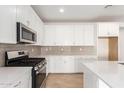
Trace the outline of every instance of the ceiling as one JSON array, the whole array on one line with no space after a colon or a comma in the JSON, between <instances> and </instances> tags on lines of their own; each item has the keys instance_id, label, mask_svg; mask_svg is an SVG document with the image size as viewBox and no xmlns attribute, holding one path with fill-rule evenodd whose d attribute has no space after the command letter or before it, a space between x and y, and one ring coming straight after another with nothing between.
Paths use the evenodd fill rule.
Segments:
<instances>
[{"instance_id":1,"label":"ceiling","mask_svg":"<svg viewBox=\"0 0 124 93\"><path fill-rule=\"evenodd\" d=\"M124 5L114 5L107 8L105 8L105 5L32 5L32 7L43 21L46 22L90 22L107 21L124 21ZM60 13L59 10L61 8L65 9L64 10L64 13Z\"/></svg>"}]
</instances>

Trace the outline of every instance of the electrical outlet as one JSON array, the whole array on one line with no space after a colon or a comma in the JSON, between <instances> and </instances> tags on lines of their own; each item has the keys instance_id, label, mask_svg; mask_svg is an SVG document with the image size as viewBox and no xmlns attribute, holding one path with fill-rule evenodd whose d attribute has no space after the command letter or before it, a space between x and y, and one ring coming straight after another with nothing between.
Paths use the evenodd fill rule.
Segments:
<instances>
[{"instance_id":1,"label":"electrical outlet","mask_svg":"<svg viewBox=\"0 0 124 93\"><path fill-rule=\"evenodd\" d=\"M32 52L34 52L34 49L32 47Z\"/></svg>"},{"instance_id":2,"label":"electrical outlet","mask_svg":"<svg viewBox=\"0 0 124 93\"><path fill-rule=\"evenodd\" d=\"M48 48L44 49L47 51L48 51Z\"/></svg>"},{"instance_id":3,"label":"electrical outlet","mask_svg":"<svg viewBox=\"0 0 124 93\"><path fill-rule=\"evenodd\" d=\"M63 47L62 49L61 47L61 51L64 51Z\"/></svg>"},{"instance_id":4,"label":"electrical outlet","mask_svg":"<svg viewBox=\"0 0 124 93\"><path fill-rule=\"evenodd\" d=\"M82 48L80 48L80 51L82 51Z\"/></svg>"}]
</instances>

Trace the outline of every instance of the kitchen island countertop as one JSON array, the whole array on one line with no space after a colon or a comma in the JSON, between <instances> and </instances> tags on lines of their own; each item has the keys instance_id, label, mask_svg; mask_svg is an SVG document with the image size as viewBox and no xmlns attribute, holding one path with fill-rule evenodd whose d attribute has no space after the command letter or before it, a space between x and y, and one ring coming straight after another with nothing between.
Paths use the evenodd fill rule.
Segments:
<instances>
[{"instance_id":1,"label":"kitchen island countertop","mask_svg":"<svg viewBox=\"0 0 124 93\"><path fill-rule=\"evenodd\" d=\"M124 65L119 64L117 64L122 62L114 61L96 61L92 62L88 61L90 62L82 62L82 66L84 66L88 70L94 74L100 79L104 82L110 87L115 88L124 88Z\"/></svg>"}]
</instances>

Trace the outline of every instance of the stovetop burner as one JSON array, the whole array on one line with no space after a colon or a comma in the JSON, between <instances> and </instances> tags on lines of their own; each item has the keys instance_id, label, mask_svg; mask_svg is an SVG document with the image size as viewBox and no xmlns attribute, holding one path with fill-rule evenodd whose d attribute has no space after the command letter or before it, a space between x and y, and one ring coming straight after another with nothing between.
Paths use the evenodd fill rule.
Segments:
<instances>
[{"instance_id":1,"label":"stovetop burner","mask_svg":"<svg viewBox=\"0 0 124 93\"><path fill-rule=\"evenodd\" d=\"M10 62L9 66L10 65L19 66L17 65L22 66L33 66L33 67L40 63L44 62L45 58L24 58L26 59L21 59L20 61L20 59L13 62Z\"/></svg>"},{"instance_id":2,"label":"stovetop burner","mask_svg":"<svg viewBox=\"0 0 124 93\"><path fill-rule=\"evenodd\" d=\"M27 58L20 60L23 62L40 62L46 59L44 58Z\"/></svg>"}]
</instances>

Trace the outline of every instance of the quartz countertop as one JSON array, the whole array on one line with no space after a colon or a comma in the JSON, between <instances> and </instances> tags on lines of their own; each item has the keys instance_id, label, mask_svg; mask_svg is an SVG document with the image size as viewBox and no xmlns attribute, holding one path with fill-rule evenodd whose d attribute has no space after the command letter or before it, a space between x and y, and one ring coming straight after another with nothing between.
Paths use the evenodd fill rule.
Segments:
<instances>
[{"instance_id":1,"label":"quartz countertop","mask_svg":"<svg viewBox=\"0 0 124 93\"><path fill-rule=\"evenodd\" d=\"M96 61L90 62L90 61L88 62L82 62L82 65L86 67L87 69L93 73L99 78L104 81L107 85L113 88L124 88L124 65L119 64L117 63L122 63L124 62L112 61Z\"/></svg>"},{"instance_id":2,"label":"quartz countertop","mask_svg":"<svg viewBox=\"0 0 124 93\"><path fill-rule=\"evenodd\" d=\"M23 75L27 72L31 71L32 67L0 67L0 86L5 85L3 84L8 84L13 83L17 80L23 76L21 75Z\"/></svg>"}]
</instances>

